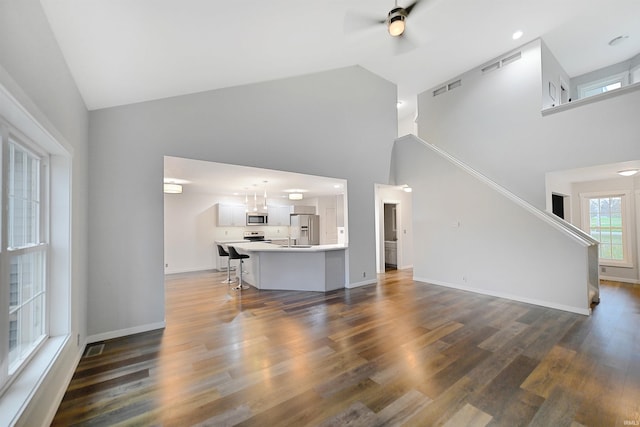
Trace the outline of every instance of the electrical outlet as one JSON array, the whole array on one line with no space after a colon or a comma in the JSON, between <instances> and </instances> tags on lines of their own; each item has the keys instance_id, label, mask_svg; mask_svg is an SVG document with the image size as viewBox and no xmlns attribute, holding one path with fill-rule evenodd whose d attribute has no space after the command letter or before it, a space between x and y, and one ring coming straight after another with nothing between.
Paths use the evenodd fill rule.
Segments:
<instances>
[{"instance_id":1,"label":"electrical outlet","mask_svg":"<svg viewBox=\"0 0 640 427\"><path fill-rule=\"evenodd\" d=\"M366 272L363 272L363 278L367 277L366 276Z\"/></svg>"},{"instance_id":2,"label":"electrical outlet","mask_svg":"<svg viewBox=\"0 0 640 427\"><path fill-rule=\"evenodd\" d=\"M165 264L165 268L168 268L168 264L169 263Z\"/></svg>"}]
</instances>

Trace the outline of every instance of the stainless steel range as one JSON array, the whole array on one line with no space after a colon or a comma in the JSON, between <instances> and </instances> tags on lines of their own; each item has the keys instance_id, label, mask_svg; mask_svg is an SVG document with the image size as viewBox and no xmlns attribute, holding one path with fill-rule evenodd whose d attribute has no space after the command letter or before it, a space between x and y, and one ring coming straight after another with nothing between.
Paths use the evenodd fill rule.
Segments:
<instances>
[{"instance_id":1,"label":"stainless steel range","mask_svg":"<svg viewBox=\"0 0 640 427\"><path fill-rule=\"evenodd\" d=\"M262 242L260 241L265 241L265 235L264 231L245 231L243 235L244 240Z\"/></svg>"}]
</instances>

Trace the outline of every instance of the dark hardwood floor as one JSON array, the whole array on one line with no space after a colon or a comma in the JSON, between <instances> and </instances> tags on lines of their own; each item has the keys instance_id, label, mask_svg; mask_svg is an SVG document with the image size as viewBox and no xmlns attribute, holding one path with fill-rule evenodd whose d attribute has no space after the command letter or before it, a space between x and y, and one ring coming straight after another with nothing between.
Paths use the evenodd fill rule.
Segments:
<instances>
[{"instance_id":1,"label":"dark hardwood floor","mask_svg":"<svg viewBox=\"0 0 640 427\"><path fill-rule=\"evenodd\" d=\"M52 425L61 426L80 425L249 426L487 426L615 426L640 425L640 286L609 282L602 285L601 302L590 317L414 282L408 270L397 270L380 277L379 284L327 294L248 290L237 296L222 283L225 273L203 273L167 276L166 329L104 342L102 355L83 356Z\"/></svg>"}]
</instances>

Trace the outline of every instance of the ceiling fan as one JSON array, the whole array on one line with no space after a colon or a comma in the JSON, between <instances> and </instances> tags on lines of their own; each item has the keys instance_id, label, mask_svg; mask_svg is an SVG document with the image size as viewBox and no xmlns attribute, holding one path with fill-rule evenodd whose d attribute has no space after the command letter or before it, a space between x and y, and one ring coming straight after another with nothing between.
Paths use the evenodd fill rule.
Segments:
<instances>
[{"instance_id":1,"label":"ceiling fan","mask_svg":"<svg viewBox=\"0 0 640 427\"><path fill-rule=\"evenodd\" d=\"M389 11L385 19L370 18L365 16L352 14L347 16L345 20L345 29L347 32L351 32L385 24L390 35L394 37L398 37L404 34L406 27L406 19L423 0L414 0L412 3L405 7L398 6L398 1L396 0L394 8Z\"/></svg>"},{"instance_id":2,"label":"ceiling fan","mask_svg":"<svg viewBox=\"0 0 640 427\"><path fill-rule=\"evenodd\" d=\"M405 21L406 19L414 8L421 0L416 0L405 8L401 7L398 7L397 0L395 2L395 6L388 14L387 19L383 22L387 25L389 34L394 37L397 37L403 35L405 30Z\"/></svg>"},{"instance_id":3,"label":"ceiling fan","mask_svg":"<svg viewBox=\"0 0 640 427\"><path fill-rule=\"evenodd\" d=\"M406 32L406 21L410 14L415 11L418 5L426 0L414 0L412 3L405 7L398 6L398 0L395 0L395 6L387 14L385 19L374 18L366 16L360 14L348 13L345 19L345 32L350 33L360 32L385 25L390 36L400 41L397 42L403 44L404 48L397 51L398 54L411 48L416 47L407 39Z\"/></svg>"}]
</instances>

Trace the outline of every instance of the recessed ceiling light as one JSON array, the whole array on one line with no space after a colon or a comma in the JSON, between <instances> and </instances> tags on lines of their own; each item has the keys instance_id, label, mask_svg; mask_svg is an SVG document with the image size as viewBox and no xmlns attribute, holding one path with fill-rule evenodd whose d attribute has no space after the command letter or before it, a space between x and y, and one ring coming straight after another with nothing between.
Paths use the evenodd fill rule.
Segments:
<instances>
[{"instance_id":1,"label":"recessed ceiling light","mask_svg":"<svg viewBox=\"0 0 640 427\"><path fill-rule=\"evenodd\" d=\"M617 172L619 175L627 177L630 176L632 176L638 173L639 170L637 169L628 169L626 170L622 170Z\"/></svg>"},{"instance_id":2,"label":"recessed ceiling light","mask_svg":"<svg viewBox=\"0 0 640 427\"><path fill-rule=\"evenodd\" d=\"M523 35L523 31L519 30L513 33L512 38L513 40L517 40L521 38Z\"/></svg>"},{"instance_id":3,"label":"recessed ceiling light","mask_svg":"<svg viewBox=\"0 0 640 427\"><path fill-rule=\"evenodd\" d=\"M630 37L627 35L620 35L610 40L608 43L610 46L614 46L619 44L628 38Z\"/></svg>"},{"instance_id":4,"label":"recessed ceiling light","mask_svg":"<svg viewBox=\"0 0 640 427\"><path fill-rule=\"evenodd\" d=\"M164 193L173 194L181 194L183 190L183 188L181 184L168 183L164 183Z\"/></svg>"}]
</instances>

